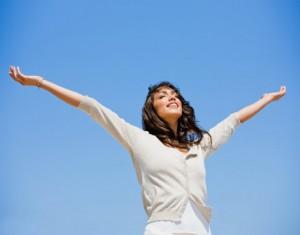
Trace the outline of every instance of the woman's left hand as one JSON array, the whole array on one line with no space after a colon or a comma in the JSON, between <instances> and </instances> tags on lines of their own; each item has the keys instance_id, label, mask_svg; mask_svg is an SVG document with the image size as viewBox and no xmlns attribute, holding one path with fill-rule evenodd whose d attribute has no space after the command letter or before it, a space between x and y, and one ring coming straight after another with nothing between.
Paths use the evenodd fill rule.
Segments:
<instances>
[{"instance_id":1,"label":"woman's left hand","mask_svg":"<svg viewBox=\"0 0 300 235\"><path fill-rule=\"evenodd\" d=\"M271 101L275 101L281 98L281 97L285 95L286 91L286 87L285 86L281 86L279 91L276 92L266 93L260 98L266 98L270 100Z\"/></svg>"}]
</instances>

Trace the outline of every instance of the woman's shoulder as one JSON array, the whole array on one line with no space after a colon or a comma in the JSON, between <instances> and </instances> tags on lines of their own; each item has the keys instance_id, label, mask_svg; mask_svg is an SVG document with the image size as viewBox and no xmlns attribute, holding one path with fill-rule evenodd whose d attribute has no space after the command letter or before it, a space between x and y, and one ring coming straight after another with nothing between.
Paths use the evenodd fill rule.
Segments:
<instances>
[{"instance_id":1,"label":"woman's shoulder","mask_svg":"<svg viewBox=\"0 0 300 235\"><path fill-rule=\"evenodd\" d=\"M207 150L205 149L209 148L211 141L210 137L208 133L204 132L200 141L199 145L202 149Z\"/></svg>"}]
</instances>

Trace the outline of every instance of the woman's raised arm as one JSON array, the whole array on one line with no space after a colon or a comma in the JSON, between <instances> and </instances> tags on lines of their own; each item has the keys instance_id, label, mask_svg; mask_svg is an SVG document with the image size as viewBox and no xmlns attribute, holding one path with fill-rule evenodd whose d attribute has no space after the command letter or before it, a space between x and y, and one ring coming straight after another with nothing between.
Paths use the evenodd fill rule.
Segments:
<instances>
[{"instance_id":1,"label":"woman's raised arm","mask_svg":"<svg viewBox=\"0 0 300 235\"><path fill-rule=\"evenodd\" d=\"M99 124L104 128L120 143L129 151L133 157L133 152L137 142L142 136L150 134L148 132L127 122L116 113L111 110L95 99L86 95L82 95L78 93L62 87L48 81L44 79L40 76L36 76L26 75L22 74L18 67L11 66L9 74L15 80L23 85L32 86L36 86L47 90L53 94L67 103L74 106L79 109L85 112Z\"/></svg>"},{"instance_id":2,"label":"woman's raised arm","mask_svg":"<svg viewBox=\"0 0 300 235\"><path fill-rule=\"evenodd\" d=\"M281 86L279 91L277 92L265 93L259 100L254 103L247 106L243 108L238 111L237 112L238 117L241 123L242 123L254 116L254 115L270 103L279 99L283 96L284 96L286 92L286 88L285 86Z\"/></svg>"},{"instance_id":3,"label":"woman's raised arm","mask_svg":"<svg viewBox=\"0 0 300 235\"><path fill-rule=\"evenodd\" d=\"M280 90L277 92L265 93L258 101L243 108L238 111L232 113L227 117L223 120L218 123L208 131L212 138L212 143L211 147L207 152L206 159L222 145L228 141L238 127L244 122L249 119L253 116L268 104L274 101L279 99L286 94L286 86L281 86Z\"/></svg>"},{"instance_id":4,"label":"woman's raised arm","mask_svg":"<svg viewBox=\"0 0 300 235\"><path fill-rule=\"evenodd\" d=\"M81 99L82 99L82 95L74 91L64 88L49 81L40 76L30 75L26 75L22 74L19 68L20 67L10 66L9 73L9 74L14 80L18 82L24 86L36 86L40 88L44 89L52 93L53 94L57 97L69 104L77 108L79 104Z\"/></svg>"}]
</instances>

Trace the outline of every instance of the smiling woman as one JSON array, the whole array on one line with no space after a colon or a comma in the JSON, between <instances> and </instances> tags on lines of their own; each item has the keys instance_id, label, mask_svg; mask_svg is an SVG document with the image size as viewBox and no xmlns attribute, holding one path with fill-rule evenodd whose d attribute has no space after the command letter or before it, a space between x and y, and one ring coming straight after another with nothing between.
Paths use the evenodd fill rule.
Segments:
<instances>
[{"instance_id":1,"label":"smiling woman","mask_svg":"<svg viewBox=\"0 0 300 235\"><path fill-rule=\"evenodd\" d=\"M164 87L160 89L159 89L154 96L154 100L153 104L154 108L156 111L157 115L161 118L170 126L173 131L175 136L177 135L177 129L178 119L181 117L182 113L182 105L180 99L177 97L179 97L175 91L170 88Z\"/></svg>"},{"instance_id":2,"label":"smiling woman","mask_svg":"<svg viewBox=\"0 0 300 235\"><path fill-rule=\"evenodd\" d=\"M207 131L201 129L196 125L194 110L183 97L178 88L169 82L165 81L149 87L147 96L142 110L143 130L129 123L120 117L114 112L95 99L57 85L39 76L23 75L18 67L11 66L9 73L12 79L25 86L35 86L48 91L60 99L86 113L110 133L129 153L133 161L141 189L144 209L148 217L144 235L189 235L211 235L210 225L212 210L207 203L207 194L205 160L213 153L228 141L238 127L264 107L271 102L280 99L287 91L283 85L279 92L266 93L256 102L236 112L232 113Z\"/></svg>"},{"instance_id":3,"label":"smiling woman","mask_svg":"<svg viewBox=\"0 0 300 235\"><path fill-rule=\"evenodd\" d=\"M194 144L199 144L204 134L210 135L208 132L198 127L195 120L196 120L194 110L190 105L188 101L184 99L179 89L169 82L167 81L163 81L148 88L148 94L144 103L142 116L143 122L143 129L144 129L157 136L165 145L174 147L185 153L189 150L190 146ZM192 133L197 136L197 138L189 139Z\"/></svg>"}]
</instances>

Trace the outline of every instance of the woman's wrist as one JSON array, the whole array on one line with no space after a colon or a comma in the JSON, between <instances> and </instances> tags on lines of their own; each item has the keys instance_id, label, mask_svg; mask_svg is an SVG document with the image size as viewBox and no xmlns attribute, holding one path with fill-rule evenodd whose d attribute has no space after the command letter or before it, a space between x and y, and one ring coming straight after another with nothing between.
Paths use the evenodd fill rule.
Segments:
<instances>
[{"instance_id":1,"label":"woman's wrist","mask_svg":"<svg viewBox=\"0 0 300 235\"><path fill-rule=\"evenodd\" d=\"M270 103L273 101L273 97L267 94L265 94L260 98L263 99L265 102Z\"/></svg>"},{"instance_id":2,"label":"woman's wrist","mask_svg":"<svg viewBox=\"0 0 300 235\"><path fill-rule=\"evenodd\" d=\"M45 79L42 77L40 77L37 81L36 85L38 88L42 88L43 83Z\"/></svg>"}]
</instances>

